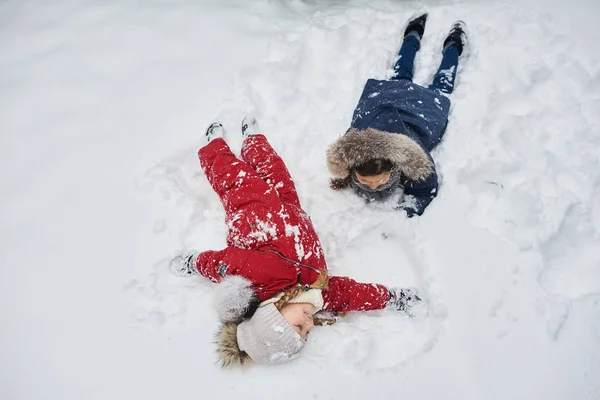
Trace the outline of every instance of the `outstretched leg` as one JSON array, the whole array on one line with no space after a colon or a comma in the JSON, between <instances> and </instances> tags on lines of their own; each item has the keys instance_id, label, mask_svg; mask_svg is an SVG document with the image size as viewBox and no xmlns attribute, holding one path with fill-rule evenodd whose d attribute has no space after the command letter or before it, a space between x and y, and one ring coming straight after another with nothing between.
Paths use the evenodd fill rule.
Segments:
<instances>
[{"instance_id":1,"label":"outstretched leg","mask_svg":"<svg viewBox=\"0 0 600 400\"><path fill-rule=\"evenodd\" d=\"M201 165L213 189L220 198L227 214L229 215L255 203L270 203L279 202L276 192L259 176L251 166L235 157L226 142L221 138L214 138L208 144L200 149L198 153Z\"/></svg>"},{"instance_id":2,"label":"outstretched leg","mask_svg":"<svg viewBox=\"0 0 600 400\"><path fill-rule=\"evenodd\" d=\"M417 52L420 48L420 40L418 37L411 34L405 38L401 47L398 58L394 66L395 75L390 78L398 81L403 79L412 81L414 70L414 60Z\"/></svg>"},{"instance_id":3,"label":"outstretched leg","mask_svg":"<svg viewBox=\"0 0 600 400\"><path fill-rule=\"evenodd\" d=\"M241 155L244 161L253 168L260 177L269 185L275 189L281 201L293 204L301 209L300 203L294 183L290 174L282 159L270 145L264 135L255 133L257 134L248 135L243 144Z\"/></svg>"},{"instance_id":4,"label":"outstretched leg","mask_svg":"<svg viewBox=\"0 0 600 400\"><path fill-rule=\"evenodd\" d=\"M457 21L453 26L444 42L443 57L433 82L428 88L444 93L449 94L453 92L458 65L459 61L459 57L462 53L466 43L465 24L461 21Z\"/></svg>"},{"instance_id":5,"label":"outstretched leg","mask_svg":"<svg viewBox=\"0 0 600 400\"><path fill-rule=\"evenodd\" d=\"M405 79L412 81L414 69L414 60L417 52L420 48L420 40L423 36L428 14L426 13L421 13L413 17L408 23L404 33L404 40L399 53L398 58L394 66L395 75L390 79L401 80Z\"/></svg>"},{"instance_id":6,"label":"outstretched leg","mask_svg":"<svg viewBox=\"0 0 600 400\"><path fill-rule=\"evenodd\" d=\"M459 55L457 47L453 42L451 45L444 49L442 61L435 76L433 83L428 88L447 94L451 94L454 88L454 86L459 59Z\"/></svg>"}]
</instances>

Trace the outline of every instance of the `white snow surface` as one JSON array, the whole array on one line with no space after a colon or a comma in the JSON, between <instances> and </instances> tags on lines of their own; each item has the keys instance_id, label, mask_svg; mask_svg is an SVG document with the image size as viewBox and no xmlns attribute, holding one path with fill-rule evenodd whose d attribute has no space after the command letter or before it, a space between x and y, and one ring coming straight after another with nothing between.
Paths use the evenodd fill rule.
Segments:
<instances>
[{"instance_id":1,"label":"white snow surface","mask_svg":"<svg viewBox=\"0 0 600 400\"><path fill-rule=\"evenodd\" d=\"M237 398L360 399L365 397L427 399L600 399L600 32L597 28L600 3L594 0L414 1L368 0L146 1L118 0L0 0L0 313L0 399L158 399ZM196 156L206 126L217 118L225 125L228 143L239 152L241 118L253 113L292 173L303 205L320 235L331 272L369 282L420 289L430 301L429 317L411 320L388 311L351 314L330 327L316 327L298 360L276 367L255 366L245 371L220 369L215 362L214 334L219 322L211 300L216 286L203 278L182 279L170 275L167 261L181 249L221 249L225 244L224 211L201 171ZM407 219L385 205L367 205L354 195L329 190L325 148L346 130L366 78L389 77L407 17L423 7L431 13L416 65L416 83L429 83L440 61L442 42L453 20L463 19L469 26L469 56L459 66L450 122L445 138L433 154L442 180L439 194L421 218Z\"/></svg>"}]
</instances>

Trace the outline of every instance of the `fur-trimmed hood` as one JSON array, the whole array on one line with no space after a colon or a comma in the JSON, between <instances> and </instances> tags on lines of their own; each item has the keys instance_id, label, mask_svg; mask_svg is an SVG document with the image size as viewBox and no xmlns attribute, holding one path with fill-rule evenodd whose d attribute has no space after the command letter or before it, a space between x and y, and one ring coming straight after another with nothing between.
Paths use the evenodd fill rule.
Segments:
<instances>
[{"instance_id":1,"label":"fur-trimmed hood","mask_svg":"<svg viewBox=\"0 0 600 400\"><path fill-rule=\"evenodd\" d=\"M239 349L237 337L237 330L240 323L234 322L224 322L221 326L216 335L217 347L217 354L220 362L223 367L232 366L244 366L252 363L251 357L245 352Z\"/></svg>"},{"instance_id":2,"label":"fur-trimmed hood","mask_svg":"<svg viewBox=\"0 0 600 400\"><path fill-rule=\"evenodd\" d=\"M361 130L352 128L330 146L327 153L328 167L331 173L338 178L345 178L349 176L352 168L372 159L379 158L390 160L400 172L410 180L422 181L431 175L434 167L432 161L422 147L407 135L387 132L372 128Z\"/></svg>"}]
</instances>

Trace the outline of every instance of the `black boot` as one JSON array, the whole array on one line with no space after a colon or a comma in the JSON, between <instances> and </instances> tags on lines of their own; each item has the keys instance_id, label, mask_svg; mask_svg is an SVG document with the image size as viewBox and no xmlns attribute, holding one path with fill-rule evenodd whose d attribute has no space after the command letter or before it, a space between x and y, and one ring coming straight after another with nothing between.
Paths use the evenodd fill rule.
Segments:
<instances>
[{"instance_id":1,"label":"black boot","mask_svg":"<svg viewBox=\"0 0 600 400\"><path fill-rule=\"evenodd\" d=\"M425 12L420 14L416 15L409 21L404 33L404 39L410 32L414 31L418 33L420 40L423 36L427 19L428 13Z\"/></svg>"},{"instance_id":2,"label":"black boot","mask_svg":"<svg viewBox=\"0 0 600 400\"><path fill-rule=\"evenodd\" d=\"M459 20L454 23L444 42L443 46L444 50L445 48L452 43L456 44L458 51L460 57L466 44L467 37L465 32L466 26L464 22Z\"/></svg>"}]
</instances>

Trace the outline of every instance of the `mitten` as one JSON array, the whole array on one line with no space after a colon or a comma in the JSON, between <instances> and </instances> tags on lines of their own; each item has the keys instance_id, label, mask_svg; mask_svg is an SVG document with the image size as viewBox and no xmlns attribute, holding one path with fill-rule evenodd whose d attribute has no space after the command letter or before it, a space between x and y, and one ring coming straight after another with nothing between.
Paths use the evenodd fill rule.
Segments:
<instances>
[{"instance_id":1,"label":"mitten","mask_svg":"<svg viewBox=\"0 0 600 400\"><path fill-rule=\"evenodd\" d=\"M334 190L341 190L345 188L349 185L349 177L345 177L347 178L332 178L330 181L330 188Z\"/></svg>"},{"instance_id":2,"label":"mitten","mask_svg":"<svg viewBox=\"0 0 600 400\"><path fill-rule=\"evenodd\" d=\"M169 266L172 273L175 275L182 277L190 276L199 274L199 273L196 267L196 262L199 252L186 252L178 255L172 259Z\"/></svg>"},{"instance_id":3,"label":"mitten","mask_svg":"<svg viewBox=\"0 0 600 400\"><path fill-rule=\"evenodd\" d=\"M394 209L403 212L405 212L408 218L412 218L413 216L417 215L414 209L408 207L398 206Z\"/></svg>"},{"instance_id":4,"label":"mitten","mask_svg":"<svg viewBox=\"0 0 600 400\"><path fill-rule=\"evenodd\" d=\"M389 289L390 299L387 305L387 307L406 315L412 317L420 316L427 313L427 305L417 293L416 289L406 288L393 288Z\"/></svg>"}]
</instances>

